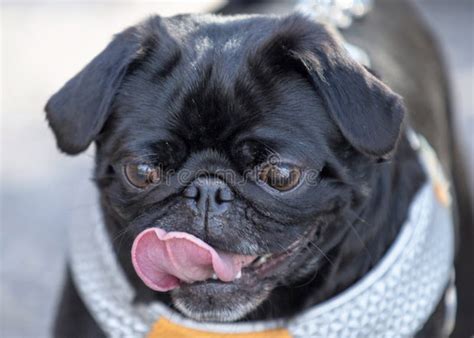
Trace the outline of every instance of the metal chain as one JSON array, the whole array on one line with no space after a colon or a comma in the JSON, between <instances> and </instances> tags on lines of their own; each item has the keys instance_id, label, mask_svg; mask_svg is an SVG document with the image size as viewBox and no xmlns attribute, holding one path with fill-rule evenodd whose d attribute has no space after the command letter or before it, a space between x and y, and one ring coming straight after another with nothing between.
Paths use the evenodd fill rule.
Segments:
<instances>
[{"instance_id":1,"label":"metal chain","mask_svg":"<svg viewBox=\"0 0 474 338\"><path fill-rule=\"evenodd\" d=\"M354 19L359 19L366 15L371 9L373 5L373 0L299 0L296 9L301 12L308 14L318 21L329 23L340 29L348 28L352 23Z\"/></svg>"}]
</instances>

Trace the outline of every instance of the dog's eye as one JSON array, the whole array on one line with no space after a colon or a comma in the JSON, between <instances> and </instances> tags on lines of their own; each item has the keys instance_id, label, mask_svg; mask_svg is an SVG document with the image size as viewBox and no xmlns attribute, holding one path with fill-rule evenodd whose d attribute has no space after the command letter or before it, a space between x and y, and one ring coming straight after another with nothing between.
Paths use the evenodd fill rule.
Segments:
<instances>
[{"instance_id":1,"label":"dog's eye","mask_svg":"<svg viewBox=\"0 0 474 338\"><path fill-rule=\"evenodd\" d=\"M135 164L131 163L124 166L124 173L128 181L134 186L141 189L145 188L149 185L158 183L160 180L160 173L158 169L150 165L146 164Z\"/></svg>"},{"instance_id":2,"label":"dog's eye","mask_svg":"<svg viewBox=\"0 0 474 338\"><path fill-rule=\"evenodd\" d=\"M301 174L301 170L297 167L290 164L281 164L268 164L262 167L259 173L259 179L271 187L280 191L287 191L297 186L300 180Z\"/></svg>"}]
</instances>

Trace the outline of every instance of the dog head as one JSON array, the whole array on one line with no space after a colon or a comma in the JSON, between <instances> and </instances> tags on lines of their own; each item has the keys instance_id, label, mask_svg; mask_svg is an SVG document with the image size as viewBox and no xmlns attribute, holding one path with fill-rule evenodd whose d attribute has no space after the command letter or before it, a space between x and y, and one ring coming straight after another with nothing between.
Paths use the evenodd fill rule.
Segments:
<instances>
[{"instance_id":1,"label":"dog head","mask_svg":"<svg viewBox=\"0 0 474 338\"><path fill-rule=\"evenodd\" d=\"M234 17L198 16L154 17L117 35L106 49L50 99L46 107L47 117L60 149L69 154L78 154L96 142L96 178L101 195L104 214L113 238L125 232L129 237L121 248L129 251L135 236L145 229L153 227L190 234L223 252L257 257L243 268L241 278L228 282L206 280L195 283L183 283L171 292L172 304L185 315L199 320L230 321L243 318L268 298L277 286L301 282L317 273L325 260L324 253L339 244L357 210L367 197L372 187L371 176L377 161L390 155L396 146L404 114L402 99L369 72L350 58L338 41L325 27L299 15L292 15L284 18L257 16Z\"/></svg>"}]
</instances>

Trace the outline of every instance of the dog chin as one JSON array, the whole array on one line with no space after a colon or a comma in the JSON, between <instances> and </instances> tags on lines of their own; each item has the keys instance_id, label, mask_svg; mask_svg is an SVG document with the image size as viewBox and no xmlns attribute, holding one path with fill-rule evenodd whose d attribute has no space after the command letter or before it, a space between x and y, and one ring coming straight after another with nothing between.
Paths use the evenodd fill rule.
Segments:
<instances>
[{"instance_id":1,"label":"dog chin","mask_svg":"<svg viewBox=\"0 0 474 338\"><path fill-rule=\"evenodd\" d=\"M258 308L269 296L272 290L282 281L289 281L292 277L308 271L302 268L308 264L318 262L307 257L311 252L306 250L308 241L314 237L317 228L313 227L306 230L303 236L292 243L283 251L259 256L252 262L241 270L240 276L231 282L223 282L214 277L203 281L190 283L183 283L177 288L171 291L171 297L174 307L186 316L199 321L216 322L231 322L251 317L249 314ZM316 266L311 264L312 268Z\"/></svg>"},{"instance_id":2,"label":"dog chin","mask_svg":"<svg viewBox=\"0 0 474 338\"><path fill-rule=\"evenodd\" d=\"M209 297L209 293L204 291L198 295L191 291L179 288L171 292L171 296L174 307L187 317L198 321L207 322L233 322L242 319L258 307L268 296L270 291L262 290L256 294L254 293L242 292L237 296L227 296L223 294L217 293ZM206 299L203 298L206 293Z\"/></svg>"}]
</instances>

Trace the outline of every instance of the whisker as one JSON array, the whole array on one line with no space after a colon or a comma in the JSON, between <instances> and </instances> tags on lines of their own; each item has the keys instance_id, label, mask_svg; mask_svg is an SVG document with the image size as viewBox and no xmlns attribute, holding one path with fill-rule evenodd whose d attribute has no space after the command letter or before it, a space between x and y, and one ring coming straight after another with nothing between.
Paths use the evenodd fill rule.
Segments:
<instances>
[{"instance_id":1,"label":"whisker","mask_svg":"<svg viewBox=\"0 0 474 338\"><path fill-rule=\"evenodd\" d=\"M323 254L322 255L331 266L332 267L336 266L335 265L334 263L324 252L314 241L308 241L308 243L317 249L319 253ZM316 279L319 274L320 270L316 271L315 272L309 280L304 282L303 284L295 286L295 288L298 288L303 287L310 284L311 283Z\"/></svg>"},{"instance_id":2,"label":"whisker","mask_svg":"<svg viewBox=\"0 0 474 338\"><path fill-rule=\"evenodd\" d=\"M366 253L370 260L371 264L374 264L374 260L370 252L362 238L355 227L350 223L349 222L349 226L357 238L358 240L362 245ZM372 225L369 223L354 212L347 210L349 211L360 221L370 226Z\"/></svg>"},{"instance_id":3,"label":"whisker","mask_svg":"<svg viewBox=\"0 0 474 338\"><path fill-rule=\"evenodd\" d=\"M114 243L118 240L120 239L132 229L129 229L130 226L125 227L127 228L122 229L115 234L115 236L111 239L112 243Z\"/></svg>"},{"instance_id":4,"label":"whisker","mask_svg":"<svg viewBox=\"0 0 474 338\"><path fill-rule=\"evenodd\" d=\"M317 244L312 241L308 241L308 244L313 245L321 254L328 262L331 266L334 266L334 264L333 262L324 252Z\"/></svg>"},{"instance_id":5,"label":"whisker","mask_svg":"<svg viewBox=\"0 0 474 338\"><path fill-rule=\"evenodd\" d=\"M315 280L319 273L319 271L315 271L311 277L310 280L306 281L303 284L297 285L293 288L301 288L306 286L310 284Z\"/></svg>"}]
</instances>

